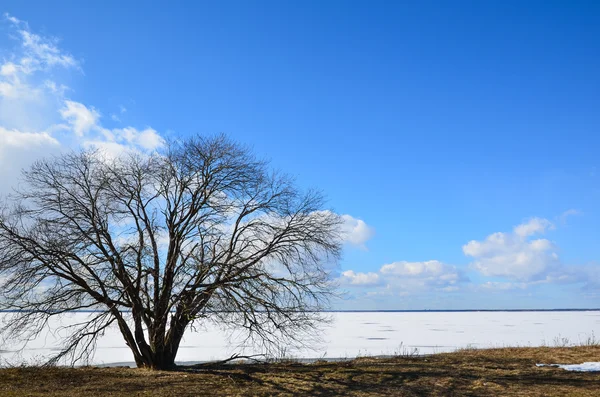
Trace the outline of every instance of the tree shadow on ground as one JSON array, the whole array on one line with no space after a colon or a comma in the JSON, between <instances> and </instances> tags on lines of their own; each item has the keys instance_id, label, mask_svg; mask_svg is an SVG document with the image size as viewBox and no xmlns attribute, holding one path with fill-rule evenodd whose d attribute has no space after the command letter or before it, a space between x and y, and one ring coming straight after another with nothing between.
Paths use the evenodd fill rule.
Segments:
<instances>
[{"instance_id":1,"label":"tree shadow on ground","mask_svg":"<svg viewBox=\"0 0 600 397\"><path fill-rule=\"evenodd\" d=\"M302 364L229 364L212 367L181 367L178 371L228 378L244 387L252 388L259 392L296 395L330 396L344 394L389 395L425 395L432 394L455 395L483 395L510 393L525 395L536 395L559 389L595 390L600 392L600 375L588 373L574 373L555 368L539 368L530 360L499 359L493 360L474 359L467 362L432 357L407 359L360 361L306 365Z\"/></svg>"}]
</instances>

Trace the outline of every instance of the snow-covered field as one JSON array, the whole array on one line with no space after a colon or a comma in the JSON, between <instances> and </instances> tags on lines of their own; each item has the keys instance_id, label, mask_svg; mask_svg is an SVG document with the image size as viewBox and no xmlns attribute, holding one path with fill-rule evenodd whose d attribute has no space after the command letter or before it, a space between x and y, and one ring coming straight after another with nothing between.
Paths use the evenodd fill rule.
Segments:
<instances>
[{"instance_id":1,"label":"snow-covered field","mask_svg":"<svg viewBox=\"0 0 600 397\"><path fill-rule=\"evenodd\" d=\"M323 343L311 349L285 351L286 355L296 358L349 358L362 355L386 355L398 353L409 353L417 348L419 354L454 351L458 348L469 347L479 348L513 346L551 346L567 343L579 344L596 335L600 337L600 311L580 311L576 312L358 312L344 312L332 313L333 323L322 332ZM225 358L237 351L234 346L229 345L225 334L217 328L188 333L181 345L177 362L205 361ZM38 362L56 349L56 335L48 333L33 341L20 353L15 353L19 346L8 343L0 346L0 359L2 364L17 364L24 361ZM131 354L116 329L110 329L99 342L92 364L132 364ZM78 312L65 321L77 321L88 314ZM244 354L261 353L248 348ZM10 314L0 313L0 321Z\"/></svg>"}]
</instances>

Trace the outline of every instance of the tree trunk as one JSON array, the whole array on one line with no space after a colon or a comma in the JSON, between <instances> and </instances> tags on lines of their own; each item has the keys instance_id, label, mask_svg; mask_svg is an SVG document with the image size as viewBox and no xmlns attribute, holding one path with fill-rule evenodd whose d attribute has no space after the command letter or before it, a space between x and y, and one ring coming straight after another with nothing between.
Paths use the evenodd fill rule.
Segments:
<instances>
[{"instance_id":1,"label":"tree trunk","mask_svg":"<svg viewBox=\"0 0 600 397\"><path fill-rule=\"evenodd\" d=\"M175 366L175 360L183 334L183 332L177 332L168 336L166 343L160 344L156 346L152 346L152 350L151 354L143 356L134 352L134 356L136 357L136 365L140 368L146 368L154 370L172 370Z\"/></svg>"},{"instance_id":2,"label":"tree trunk","mask_svg":"<svg viewBox=\"0 0 600 397\"><path fill-rule=\"evenodd\" d=\"M143 368L155 370L172 370L175 366L175 355L165 351L160 351L152 354L151 357L136 357L136 366L139 368Z\"/></svg>"},{"instance_id":3,"label":"tree trunk","mask_svg":"<svg viewBox=\"0 0 600 397\"><path fill-rule=\"evenodd\" d=\"M172 370L175 366L175 356L170 355L162 353L164 354L156 354L153 359L153 362L149 364L149 365L145 367L154 370Z\"/></svg>"}]
</instances>

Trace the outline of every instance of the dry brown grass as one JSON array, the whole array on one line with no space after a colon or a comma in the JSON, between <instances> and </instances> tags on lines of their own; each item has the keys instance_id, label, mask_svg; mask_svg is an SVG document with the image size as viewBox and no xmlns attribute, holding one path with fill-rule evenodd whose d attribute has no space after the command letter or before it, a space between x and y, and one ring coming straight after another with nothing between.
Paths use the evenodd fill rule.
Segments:
<instances>
[{"instance_id":1,"label":"dry brown grass","mask_svg":"<svg viewBox=\"0 0 600 397\"><path fill-rule=\"evenodd\" d=\"M344 395L365 396L600 396L600 373L574 373L551 367L536 367L535 363L575 363L600 360L600 346L584 346L564 348L508 348L484 350L468 350L422 357L399 357L387 359L362 358L347 362L304 364L254 364L228 365L210 368L185 367L175 371L154 372L145 370L118 368L13 368L0 370L0 396L198 396L202 395L225 396L240 396L299 395L322 396Z\"/></svg>"}]
</instances>

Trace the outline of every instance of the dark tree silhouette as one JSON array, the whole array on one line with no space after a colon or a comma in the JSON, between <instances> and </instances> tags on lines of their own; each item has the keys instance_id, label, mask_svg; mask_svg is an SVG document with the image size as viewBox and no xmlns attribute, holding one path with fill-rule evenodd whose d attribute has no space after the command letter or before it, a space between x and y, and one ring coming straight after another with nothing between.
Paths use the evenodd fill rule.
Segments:
<instances>
[{"instance_id":1,"label":"dark tree silhouette","mask_svg":"<svg viewBox=\"0 0 600 397\"><path fill-rule=\"evenodd\" d=\"M198 324L213 322L227 328L244 330L247 337L267 347L280 343L301 342L304 334L318 327L332 291L326 264L337 260L340 252L339 216L323 208L322 196L313 190L303 194L289 177L270 170L268 163L257 160L250 150L222 136L208 138L198 137L171 144L161 153L149 155L131 154L112 159L97 151L74 152L38 162L25 172L20 186L0 210L0 308L14 310L10 322L1 330L6 338L34 338L46 327L50 318L83 309L92 311L86 321L68 327L69 335L53 362L64 360L73 363L87 359L94 349L98 337L112 324L118 327L138 366L159 369L172 368L184 333Z\"/></svg>"}]
</instances>

